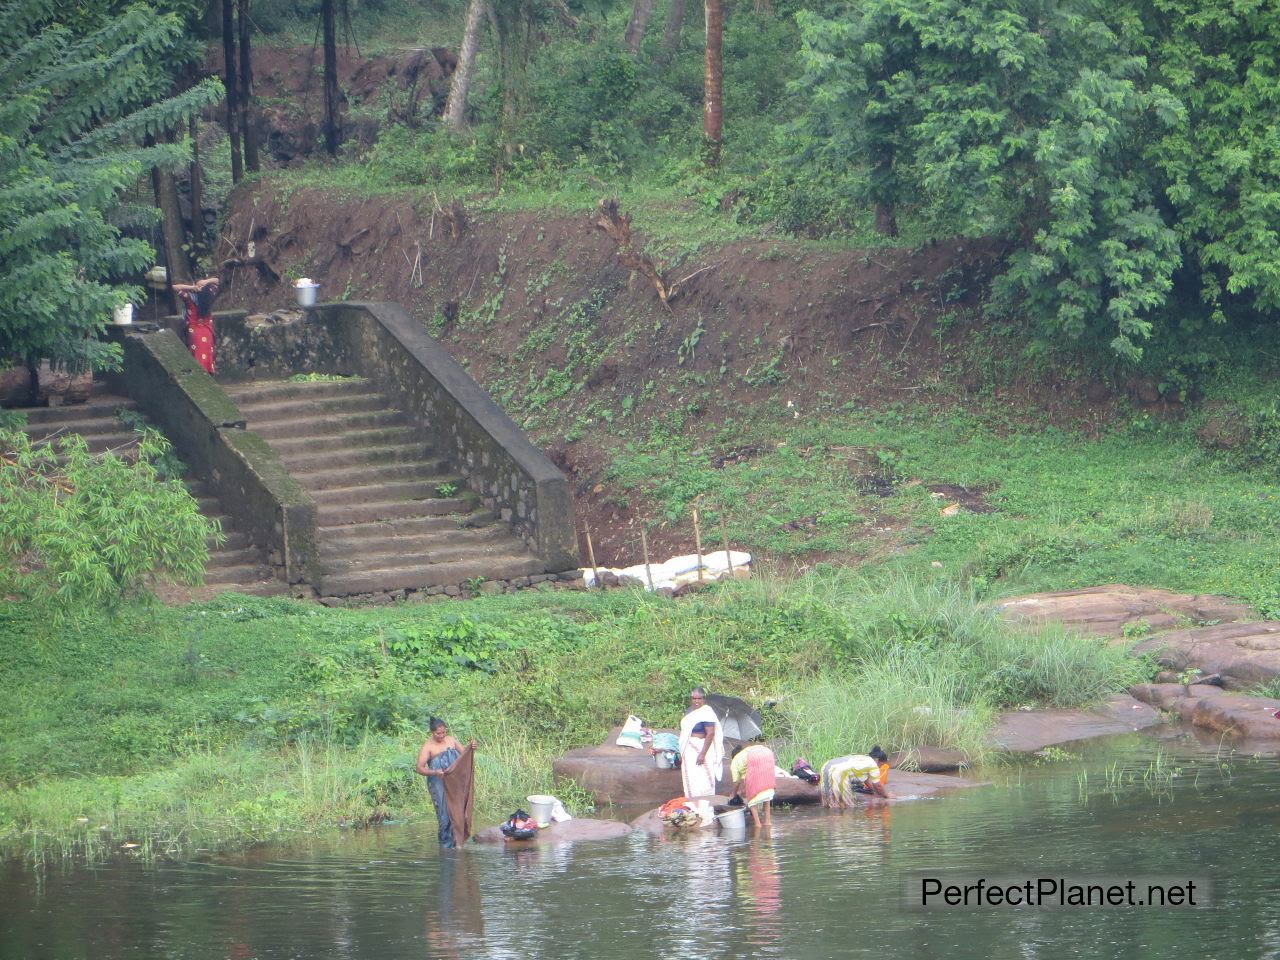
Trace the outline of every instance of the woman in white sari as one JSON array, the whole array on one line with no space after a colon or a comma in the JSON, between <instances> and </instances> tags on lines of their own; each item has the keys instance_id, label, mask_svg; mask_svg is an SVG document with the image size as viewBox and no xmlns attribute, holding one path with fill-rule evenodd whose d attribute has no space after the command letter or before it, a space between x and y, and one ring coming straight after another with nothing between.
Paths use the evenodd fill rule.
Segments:
<instances>
[{"instance_id":1,"label":"woman in white sari","mask_svg":"<svg viewBox=\"0 0 1280 960\"><path fill-rule=\"evenodd\" d=\"M679 743L684 794L687 798L707 797L715 794L716 785L723 773L723 727L713 709L705 703L705 691L700 687L694 687L690 695L690 709L681 721ZM713 818L712 804L706 800L696 800L691 805L698 814L704 826L709 825Z\"/></svg>"}]
</instances>

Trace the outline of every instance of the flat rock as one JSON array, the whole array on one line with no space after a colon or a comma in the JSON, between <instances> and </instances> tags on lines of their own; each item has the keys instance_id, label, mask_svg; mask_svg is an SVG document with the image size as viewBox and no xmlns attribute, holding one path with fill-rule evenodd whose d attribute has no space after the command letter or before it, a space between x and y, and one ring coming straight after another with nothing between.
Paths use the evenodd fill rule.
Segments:
<instances>
[{"instance_id":1,"label":"flat rock","mask_svg":"<svg viewBox=\"0 0 1280 960\"><path fill-rule=\"evenodd\" d=\"M1280 720L1274 715L1280 708L1280 700L1228 692L1210 685L1144 684L1133 688L1134 695L1200 728L1250 741L1280 740Z\"/></svg>"},{"instance_id":2,"label":"flat rock","mask_svg":"<svg viewBox=\"0 0 1280 960\"><path fill-rule=\"evenodd\" d=\"M972 780L954 776L893 770L889 780L890 803L912 801L935 796L945 792L987 785L986 781ZM633 830L655 836L659 836L674 832L661 822L656 808L634 819L630 825ZM811 808L820 802L819 787L800 781L796 781L808 789L809 801L807 805ZM779 779L779 786L792 782Z\"/></svg>"},{"instance_id":3,"label":"flat rock","mask_svg":"<svg viewBox=\"0 0 1280 960\"><path fill-rule=\"evenodd\" d=\"M989 743L993 748L1015 752L1033 752L1047 746L1091 738L1133 732L1161 723L1161 718L1157 710L1127 694L1117 694L1098 707L1086 710L1065 710L1012 711L1002 715L989 736Z\"/></svg>"},{"instance_id":4,"label":"flat rock","mask_svg":"<svg viewBox=\"0 0 1280 960\"><path fill-rule=\"evenodd\" d=\"M1071 590L1027 595L1003 600L996 607L1004 619L1032 623L1058 622L1093 636L1121 637L1125 627L1145 622L1152 632L1186 626L1187 621L1201 622L1247 620L1254 616L1248 605L1221 596L1180 594L1153 588L1131 587L1120 583Z\"/></svg>"},{"instance_id":5,"label":"flat rock","mask_svg":"<svg viewBox=\"0 0 1280 960\"><path fill-rule=\"evenodd\" d=\"M1178 671L1196 667L1205 675L1220 674L1226 687L1233 689L1248 688L1271 681L1280 675L1280 621L1255 621L1239 623L1224 623L1212 626L1170 631L1144 640L1135 647L1136 651L1155 655L1162 666Z\"/></svg>"},{"instance_id":6,"label":"flat rock","mask_svg":"<svg viewBox=\"0 0 1280 960\"><path fill-rule=\"evenodd\" d=\"M504 843L513 848L616 839L631 834L632 828L621 821L577 818L571 820L554 823L538 831L536 836L527 840L509 840L501 833L500 825L489 827L474 835L473 841L479 843Z\"/></svg>"},{"instance_id":7,"label":"flat rock","mask_svg":"<svg viewBox=\"0 0 1280 960\"><path fill-rule=\"evenodd\" d=\"M915 766L921 773L946 773L955 772L969 765L968 755L962 751L939 747L922 746L912 748L895 755L891 762L894 768L906 765Z\"/></svg>"}]
</instances>

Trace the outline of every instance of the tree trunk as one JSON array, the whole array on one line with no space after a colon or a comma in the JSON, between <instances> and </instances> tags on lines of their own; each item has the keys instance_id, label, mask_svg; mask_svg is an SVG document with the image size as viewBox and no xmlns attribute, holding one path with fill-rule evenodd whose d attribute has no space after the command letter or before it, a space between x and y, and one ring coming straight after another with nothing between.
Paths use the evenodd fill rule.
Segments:
<instances>
[{"instance_id":1,"label":"tree trunk","mask_svg":"<svg viewBox=\"0 0 1280 960\"><path fill-rule=\"evenodd\" d=\"M686 0L672 0L672 4L664 31L660 56L663 61L668 60L678 47L680 40L685 16Z\"/></svg>"},{"instance_id":2,"label":"tree trunk","mask_svg":"<svg viewBox=\"0 0 1280 960\"><path fill-rule=\"evenodd\" d=\"M197 118L193 113L188 122L188 131L192 152L189 168L189 177L191 194L192 234L192 245L203 250L207 243L207 238L203 214L203 176L200 160L198 140L199 131Z\"/></svg>"},{"instance_id":3,"label":"tree trunk","mask_svg":"<svg viewBox=\"0 0 1280 960\"><path fill-rule=\"evenodd\" d=\"M253 119L252 86L251 33L250 0L238 0L239 40L239 71L240 121L242 134L245 171L257 172L259 168L259 158Z\"/></svg>"},{"instance_id":4,"label":"tree trunk","mask_svg":"<svg viewBox=\"0 0 1280 960\"><path fill-rule=\"evenodd\" d=\"M338 91L336 45L335 0L322 0L321 8L323 27L324 77L324 102L325 110L324 129L326 150L332 157L336 157L340 138L338 114Z\"/></svg>"},{"instance_id":5,"label":"tree trunk","mask_svg":"<svg viewBox=\"0 0 1280 960\"><path fill-rule=\"evenodd\" d=\"M704 100L704 145L708 166L719 166L722 137L722 87L723 77L722 54L723 10L721 0L704 0L706 38L705 53Z\"/></svg>"},{"instance_id":6,"label":"tree trunk","mask_svg":"<svg viewBox=\"0 0 1280 960\"><path fill-rule=\"evenodd\" d=\"M161 226L164 245L167 276L169 283L190 283L192 274L185 247L186 239L176 185L172 172L158 167L152 167L152 181L155 203L161 214ZM178 301L170 289L170 309L175 313L179 311ZM146 139L148 145L155 143L149 135Z\"/></svg>"},{"instance_id":7,"label":"tree trunk","mask_svg":"<svg viewBox=\"0 0 1280 960\"><path fill-rule=\"evenodd\" d=\"M238 183L243 178L239 117L239 102L236 65L236 37L234 21L235 0L222 0L222 32L224 63L224 80L226 107L226 125L231 147L232 177L233 183Z\"/></svg>"},{"instance_id":8,"label":"tree trunk","mask_svg":"<svg viewBox=\"0 0 1280 960\"><path fill-rule=\"evenodd\" d=\"M634 57L638 55L640 46L646 29L653 12L655 0L634 0L631 16L624 33L624 43L630 55Z\"/></svg>"},{"instance_id":9,"label":"tree trunk","mask_svg":"<svg viewBox=\"0 0 1280 960\"><path fill-rule=\"evenodd\" d=\"M883 236L894 237L898 236L898 230L894 208L891 204L877 203L875 207L875 231Z\"/></svg>"},{"instance_id":10,"label":"tree trunk","mask_svg":"<svg viewBox=\"0 0 1280 960\"><path fill-rule=\"evenodd\" d=\"M459 132L466 128L465 118L469 89L473 75L479 40L480 24L485 12L486 0L470 0L468 7L458 61L452 80L444 114L444 123L452 131Z\"/></svg>"},{"instance_id":11,"label":"tree trunk","mask_svg":"<svg viewBox=\"0 0 1280 960\"><path fill-rule=\"evenodd\" d=\"M753 9L756 14L763 15L772 15L772 5L771 0L754 0L753 5Z\"/></svg>"}]
</instances>

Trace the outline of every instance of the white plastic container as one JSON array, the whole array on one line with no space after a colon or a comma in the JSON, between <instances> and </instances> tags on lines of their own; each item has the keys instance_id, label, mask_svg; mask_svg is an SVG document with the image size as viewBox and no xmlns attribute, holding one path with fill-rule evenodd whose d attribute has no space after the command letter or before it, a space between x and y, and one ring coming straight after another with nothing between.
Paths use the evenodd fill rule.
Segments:
<instances>
[{"instance_id":1,"label":"white plastic container","mask_svg":"<svg viewBox=\"0 0 1280 960\"><path fill-rule=\"evenodd\" d=\"M673 769L675 766L670 751L660 750L655 755L655 761L657 769Z\"/></svg>"},{"instance_id":2,"label":"white plastic container","mask_svg":"<svg viewBox=\"0 0 1280 960\"><path fill-rule=\"evenodd\" d=\"M317 301L317 296L319 285L318 283L310 283L304 284L300 283L295 286L296 303L301 307L306 308L314 307Z\"/></svg>"},{"instance_id":3,"label":"white plastic container","mask_svg":"<svg viewBox=\"0 0 1280 960\"><path fill-rule=\"evenodd\" d=\"M746 825L745 810L742 808L736 808L718 815L718 819L722 830L727 831L745 831Z\"/></svg>"},{"instance_id":4,"label":"white plastic container","mask_svg":"<svg viewBox=\"0 0 1280 960\"><path fill-rule=\"evenodd\" d=\"M530 815L538 824L541 829L550 825L552 812L555 802L554 796L544 795L529 795L527 799Z\"/></svg>"},{"instance_id":5,"label":"white plastic container","mask_svg":"<svg viewBox=\"0 0 1280 960\"><path fill-rule=\"evenodd\" d=\"M133 323L133 315L134 305L128 301L114 309L113 316L115 324L120 325L129 325Z\"/></svg>"}]
</instances>

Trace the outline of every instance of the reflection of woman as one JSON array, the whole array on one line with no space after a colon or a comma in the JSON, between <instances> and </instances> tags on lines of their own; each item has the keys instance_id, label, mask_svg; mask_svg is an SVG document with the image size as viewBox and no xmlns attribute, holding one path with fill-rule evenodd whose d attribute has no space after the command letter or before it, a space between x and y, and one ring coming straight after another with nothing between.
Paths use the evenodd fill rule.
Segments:
<instances>
[{"instance_id":1,"label":"reflection of woman","mask_svg":"<svg viewBox=\"0 0 1280 960\"><path fill-rule=\"evenodd\" d=\"M218 277L210 277L193 284L173 284L172 289L184 302L188 345L200 366L210 374L215 373L212 311L213 305L219 291L220 283Z\"/></svg>"},{"instance_id":2,"label":"reflection of woman","mask_svg":"<svg viewBox=\"0 0 1280 960\"><path fill-rule=\"evenodd\" d=\"M464 843L469 834L471 813L473 760L476 743L472 739L465 748L450 734L444 721L433 716L429 722L430 735L421 748L415 768L417 773L427 778L427 784L438 818L438 837L440 845L445 848L457 847L459 832Z\"/></svg>"},{"instance_id":3,"label":"reflection of woman","mask_svg":"<svg viewBox=\"0 0 1280 960\"><path fill-rule=\"evenodd\" d=\"M691 805L698 814L704 826L712 823L713 809L710 801L695 799L714 795L717 782L722 775L724 751L722 726L713 709L705 703L705 691L700 687L694 687L690 695L690 709L681 721L679 742L684 795L694 801Z\"/></svg>"}]
</instances>

